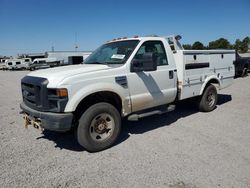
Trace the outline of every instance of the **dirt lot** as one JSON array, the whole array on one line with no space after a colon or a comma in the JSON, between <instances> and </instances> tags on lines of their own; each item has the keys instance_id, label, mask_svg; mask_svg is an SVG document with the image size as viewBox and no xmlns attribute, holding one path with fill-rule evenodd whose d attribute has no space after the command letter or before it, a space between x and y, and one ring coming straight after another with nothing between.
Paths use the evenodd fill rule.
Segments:
<instances>
[{"instance_id":1,"label":"dirt lot","mask_svg":"<svg viewBox=\"0 0 250 188\"><path fill-rule=\"evenodd\" d=\"M201 187L250 188L250 77L236 79L231 87L220 91L219 100L216 110L210 113L198 113L190 102L183 102L179 104L174 112L160 116L151 117L135 123L125 122L120 140L113 148L97 153L88 153L75 141L72 133L66 133L42 132L33 128L25 129L19 107L21 101L20 80L27 72L14 72L0 71L0 78L0 183L1 187L161 187L180 188Z\"/></svg>"}]
</instances>

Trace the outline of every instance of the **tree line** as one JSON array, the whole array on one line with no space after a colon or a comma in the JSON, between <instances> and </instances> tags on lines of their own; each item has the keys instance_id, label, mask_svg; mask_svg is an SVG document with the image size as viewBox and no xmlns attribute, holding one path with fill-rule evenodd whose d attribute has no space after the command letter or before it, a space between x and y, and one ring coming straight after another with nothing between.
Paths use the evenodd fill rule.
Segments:
<instances>
[{"instance_id":1,"label":"tree line","mask_svg":"<svg viewBox=\"0 0 250 188\"><path fill-rule=\"evenodd\" d=\"M191 46L191 44L185 44L184 43L183 48L188 50L192 49L196 50L213 49L234 49L239 52L241 53L245 53L248 51L250 43L250 39L248 36L243 39L244 40L236 39L236 40L234 44L231 44L228 40L224 38L220 38L214 41L209 42L209 43L206 47L202 42L198 41L194 42Z\"/></svg>"}]
</instances>

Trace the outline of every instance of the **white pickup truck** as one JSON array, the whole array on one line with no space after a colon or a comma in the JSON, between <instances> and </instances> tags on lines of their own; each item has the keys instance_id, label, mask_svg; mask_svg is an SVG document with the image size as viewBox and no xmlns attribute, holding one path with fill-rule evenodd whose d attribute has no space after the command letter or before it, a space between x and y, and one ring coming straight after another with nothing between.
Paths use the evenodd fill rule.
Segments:
<instances>
[{"instance_id":1,"label":"white pickup truck","mask_svg":"<svg viewBox=\"0 0 250 188\"><path fill-rule=\"evenodd\" d=\"M175 109L175 101L196 97L199 109L205 112L211 111L215 108L217 101L217 89L221 89L231 85L234 77L234 70L235 50L184 50L178 41L180 37L176 36L162 37L152 36L147 37L121 38L107 42L91 54L85 61L83 65L68 66L36 71L29 74L22 79L21 82L23 101L20 106L23 111L26 126L30 124L37 128L58 131L67 131L73 129L76 131L76 136L79 143L87 150L93 152L102 150L108 148L115 142L119 135L121 128L121 119L124 118L134 121L147 116L164 113Z\"/></svg>"}]
</instances>

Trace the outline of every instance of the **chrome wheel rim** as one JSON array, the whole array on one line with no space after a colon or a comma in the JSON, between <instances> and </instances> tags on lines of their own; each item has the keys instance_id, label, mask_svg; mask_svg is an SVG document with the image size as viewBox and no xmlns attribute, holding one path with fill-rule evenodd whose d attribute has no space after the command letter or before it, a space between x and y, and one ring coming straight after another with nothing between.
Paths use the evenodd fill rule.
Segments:
<instances>
[{"instance_id":1,"label":"chrome wheel rim","mask_svg":"<svg viewBox=\"0 0 250 188\"><path fill-rule=\"evenodd\" d=\"M106 113L103 113L96 116L93 119L90 126L89 131L91 138L96 141L99 142L106 140L112 136L114 130L115 124L114 120L112 116Z\"/></svg>"}]
</instances>

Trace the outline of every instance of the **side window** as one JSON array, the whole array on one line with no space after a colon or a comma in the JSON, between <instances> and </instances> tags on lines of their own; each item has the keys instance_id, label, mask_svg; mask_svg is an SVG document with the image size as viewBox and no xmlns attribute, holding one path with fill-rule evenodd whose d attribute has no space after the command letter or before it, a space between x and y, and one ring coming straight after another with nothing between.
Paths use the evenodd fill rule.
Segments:
<instances>
[{"instance_id":1,"label":"side window","mask_svg":"<svg viewBox=\"0 0 250 188\"><path fill-rule=\"evenodd\" d=\"M38 61L37 64L46 64L46 61L45 61L41 60L43 61Z\"/></svg>"},{"instance_id":2,"label":"side window","mask_svg":"<svg viewBox=\"0 0 250 188\"><path fill-rule=\"evenodd\" d=\"M144 43L143 43L139 50L138 51L135 56L136 59L141 59L145 53L154 53L155 57L156 55L157 66L168 65L167 57L165 51L164 47L161 41L149 41Z\"/></svg>"}]
</instances>

